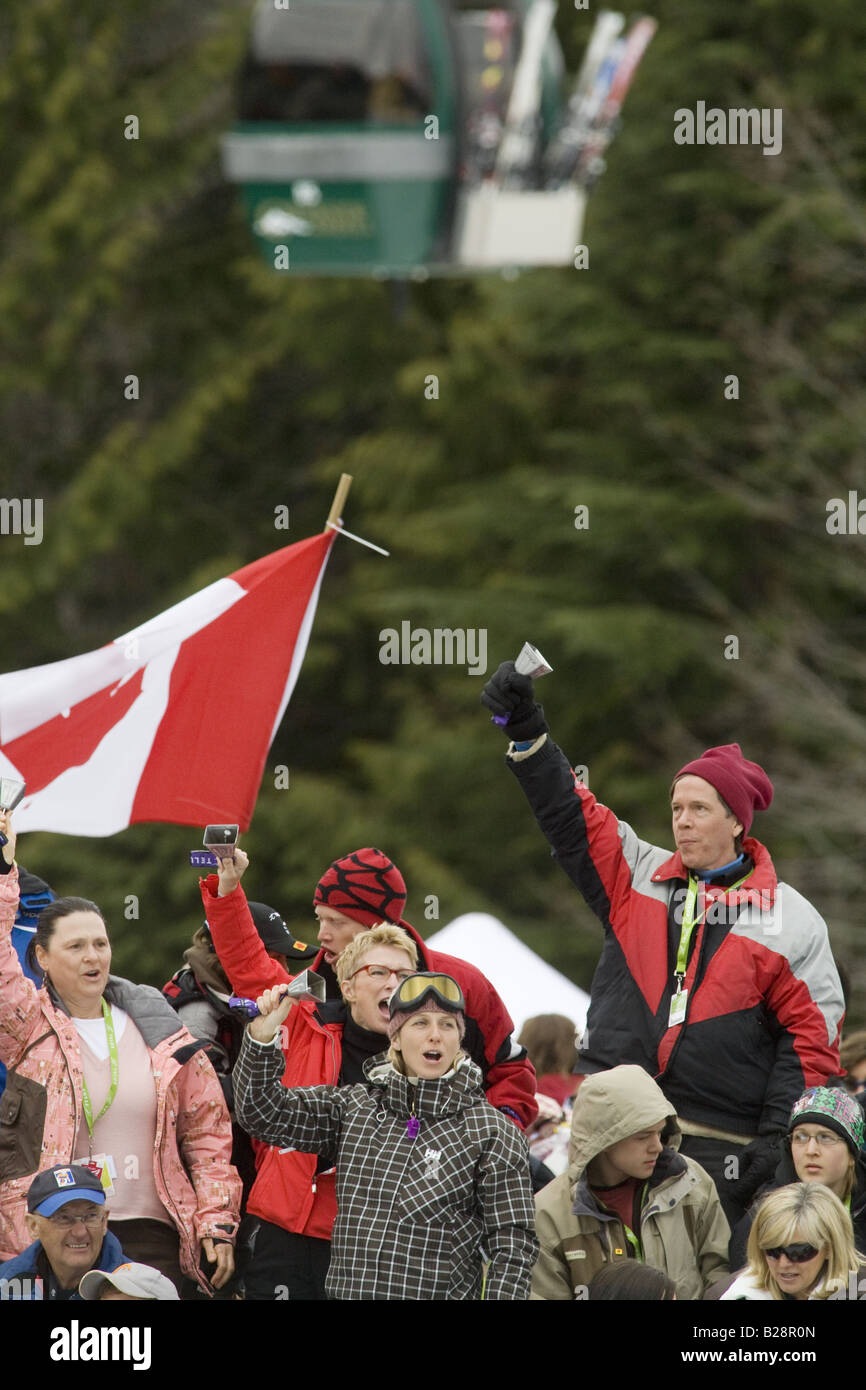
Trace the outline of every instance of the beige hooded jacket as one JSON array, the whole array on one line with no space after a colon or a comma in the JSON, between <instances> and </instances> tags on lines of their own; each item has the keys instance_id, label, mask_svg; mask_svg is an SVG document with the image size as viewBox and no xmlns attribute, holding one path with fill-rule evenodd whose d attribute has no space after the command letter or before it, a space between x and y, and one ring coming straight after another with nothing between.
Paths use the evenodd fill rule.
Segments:
<instances>
[{"instance_id":1,"label":"beige hooded jacket","mask_svg":"<svg viewBox=\"0 0 866 1390\"><path fill-rule=\"evenodd\" d=\"M675 1282L678 1299L699 1300L711 1284L728 1275L727 1253L730 1232L713 1181L700 1165L677 1152L681 1136L674 1111L655 1081L639 1066L625 1065L587 1076L577 1094L573 1113L569 1168L536 1196L536 1227L541 1249L532 1277L531 1298L537 1300L586 1299L586 1286L605 1263L629 1258L630 1246L620 1219L602 1209L586 1182L586 1168L592 1159L617 1142L666 1122L665 1147L648 1182L638 1232L645 1262L665 1272Z\"/></svg>"}]
</instances>

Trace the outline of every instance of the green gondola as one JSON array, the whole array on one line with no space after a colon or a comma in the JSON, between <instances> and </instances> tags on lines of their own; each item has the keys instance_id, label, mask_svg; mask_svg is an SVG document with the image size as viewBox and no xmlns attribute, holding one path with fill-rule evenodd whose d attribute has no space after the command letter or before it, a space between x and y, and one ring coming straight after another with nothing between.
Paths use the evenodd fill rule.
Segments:
<instances>
[{"instance_id":1,"label":"green gondola","mask_svg":"<svg viewBox=\"0 0 866 1390\"><path fill-rule=\"evenodd\" d=\"M504 0L496 9L454 0L260 0L253 13L250 47L239 80L238 123L222 142L226 177L240 186L250 225L263 256L274 269L297 274L370 275L404 278L525 264L562 264L570 260L582 221L585 192L575 182L544 187L543 154L562 123L564 64L551 24L555 0ZM528 164L502 168L505 134ZM514 130L516 88L523 92L522 129ZM527 69L527 45L535 44L534 71Z\"/></svg>"}]
</instances>

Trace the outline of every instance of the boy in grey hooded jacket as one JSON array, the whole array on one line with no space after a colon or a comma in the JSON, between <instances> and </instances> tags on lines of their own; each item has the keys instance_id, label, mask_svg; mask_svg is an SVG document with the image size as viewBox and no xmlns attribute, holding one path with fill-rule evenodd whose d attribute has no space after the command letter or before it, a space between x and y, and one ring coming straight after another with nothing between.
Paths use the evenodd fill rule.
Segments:
<instances>
[{"instance_id":1,"label":"boy in grey hooded jacket","mask_svg":"<svg viewBox=\"0 0 866 1390\"><path fill-rule=\"evenodd\" d=\"M710 1285L728 1275L727 1251L729 1230L714 1183L699 1163L678 1154L680 1135L675 1112L654 1080L640 1066L623 1065L587 1076L577 1094L573 1111L569 1169L537 1194L535 1225L542 1249L532 1275L531 1299L539 1300L583 1299L592 1277L607 1263L636 1257L666 1273L676 1284L678 1299L700 1300Z\"/></svg>"}]
</instances>

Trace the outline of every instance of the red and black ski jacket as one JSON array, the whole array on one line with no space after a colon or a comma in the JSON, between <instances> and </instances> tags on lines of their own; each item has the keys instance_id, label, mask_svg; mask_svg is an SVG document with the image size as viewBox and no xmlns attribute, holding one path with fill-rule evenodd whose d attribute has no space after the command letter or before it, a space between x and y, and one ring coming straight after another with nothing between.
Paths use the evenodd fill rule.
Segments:
<instances>
[{"instance_id":1,"label":"red and black ski jacket","mask_svg":"<svg viewBox=\"0 0 866 1390\"><path fill-rule=\"evenodd\" d=\"M675 988L674 968L689 875L678 854L642 841L578 780L563 753L548 737L535 753L507 758L556 857L604 927L604 944L592 985L587 1027L581 1046L579 1069L589 1073L628 1063L640 1065L657 1079L677 1113L687 1121L749 1137L784 1130L793 1104L806 1087L824 1084L839 1071L838 1040L845 1005L824 920L798 892L777 880L769 852L758 841L746 837L743 848L755 867L743 886L701 885L684 986L688 991L686 1021L669 1027L670 1000Z\"/></svg>"}]
</instances>

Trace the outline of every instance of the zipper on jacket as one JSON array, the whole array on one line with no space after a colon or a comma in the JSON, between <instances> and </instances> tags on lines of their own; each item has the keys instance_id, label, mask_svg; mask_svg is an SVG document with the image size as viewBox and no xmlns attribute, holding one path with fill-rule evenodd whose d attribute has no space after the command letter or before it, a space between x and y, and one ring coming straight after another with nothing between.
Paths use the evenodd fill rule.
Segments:
<instances>
[{"instance_id":1,"label":"zipper on jacket","mask_svg":"<svg viewBox=\"0 0 866 1390\"><path fill-rule=\"evenodd\" d=\"M335 1039L333 1031L329 1029L328 1036L331 1048L333 1083L335 1087L339 1085L338 1077L339 1073L337 1064ZM317 1180L318 1172L314 1170L311 1181L311 1194L314 1199L317 1192Z\"/></svg>"},{"instance_id":2,"label":"zipper on jacket","mask_svg":"<svg viewBox=\"0 0 866 1390\"><path fill-rule=\"evenodd\" d=\"M69 1058L63 1045L59 1032L55 1031L68 1075L72 1094L74 1123L71 1148L68 1161L71 1165L74 1161L74 1151L78 1137L79 1121L79 1116L76 1098L75 1082ZM83 1078L83 1061L81 1067ZM80 1047L79 1049L79 1060L80 1058Z\"/></svg>"},{"instance_id":3,"label":"zipper on jacket","mask_svg":"<svg viewBox=\"0 0 866 1390\"><path fill-rule=\"evenodd\" d=\"M715 899L711 909L706 910L701 927L700 943L698 949L698 957L694 977L694 982L689 991L686 1007L686 1014L680 1026L679 1036L675 1041L664 1070L658 1073L656 1079L663 1075L667 1077L673 1064L687 1026L689 1013L693 1000L693 996L697 991L699 978L702 984L701 970L707 942L707 919L712 908L716 906L721 899ZM733 929L743 909L741 904L737 916L734 922L729 925L728 930L719 945L719 950ZM730 890L726 889L723 895L724 899ZM750 873L754 871L754 865ZM732 885L736 887L741 885Z\"/></svg>"}]
</instances>

